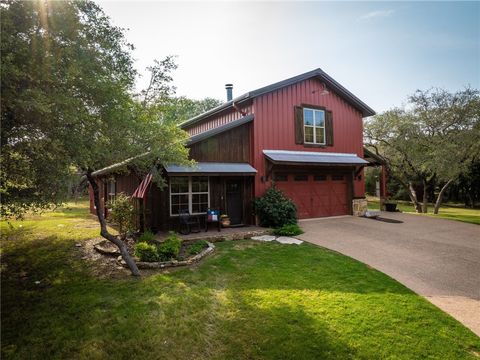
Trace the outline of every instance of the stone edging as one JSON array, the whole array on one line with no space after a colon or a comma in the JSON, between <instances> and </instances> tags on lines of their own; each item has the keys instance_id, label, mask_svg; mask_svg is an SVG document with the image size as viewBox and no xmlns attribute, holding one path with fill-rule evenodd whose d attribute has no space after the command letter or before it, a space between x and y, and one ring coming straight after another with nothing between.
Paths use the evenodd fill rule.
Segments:
<instances>
[{"instance_id":1,"label":"stone edging","mask_svg":"<svg viewBox=\"0 0 480 360\"><path fill-rule=\"evenodd\" d=\"M142 262L140 261L136 262L138 269L159 269L171 267L174 267L190 265L197 262L209 254L213 252L215 248L214 244L207 241L208 247L201 251L200 253L181 261L174 260L162 262ZM124 267L126 267L125 261L121 260L118 262Z\"/></svg>"}]
</instances>

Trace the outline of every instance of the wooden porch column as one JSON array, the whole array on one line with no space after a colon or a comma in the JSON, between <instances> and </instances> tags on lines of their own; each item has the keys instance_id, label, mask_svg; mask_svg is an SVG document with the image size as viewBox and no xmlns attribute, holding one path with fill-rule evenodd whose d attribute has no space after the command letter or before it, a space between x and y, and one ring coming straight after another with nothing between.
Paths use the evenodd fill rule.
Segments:
<instances>
[{"instance_id":1,"label":"wooden porch column","mask_svg":"<svg viewBox=\"0 0 480 360\"><path fill-rule=\"evenodd\" d=\"M385 165L382 165L381 167L380 182L380 197L383 198L388 197L386 185L387 179L387 171Z\"/></svg>"},{"instance_id":2,"label":"wooden porch column","mask_svg":"<svg viewBox=\"0 0 480 360\"><path fill-rule=\"evenodd\" d=\"M380 182L380 209L384 211L384 203L388 195L387 192L386 184L387 180L387 170L385 166L386 165L381 165Z\"/></svg>"}]
</instances>

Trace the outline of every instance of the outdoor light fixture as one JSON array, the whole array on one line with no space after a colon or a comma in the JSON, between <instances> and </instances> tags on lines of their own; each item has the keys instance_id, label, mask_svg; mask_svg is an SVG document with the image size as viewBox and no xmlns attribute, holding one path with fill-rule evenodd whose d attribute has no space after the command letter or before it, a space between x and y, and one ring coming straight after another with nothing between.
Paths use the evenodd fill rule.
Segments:
<instances>
[{"instance_id":1,"label":"outdoor light fixture","mask_svg":"<svg viewBox=\"0 0 480 360\"><path fill-rule=\"evenodd\" d=\"M330 94L330 92L328 91L325 83L322 83L323 90L321 91L319 95L321 95L321 96ZM321 89L316 89L312 91L312 94L315 93Z\"/></svg>"}]
</instances>

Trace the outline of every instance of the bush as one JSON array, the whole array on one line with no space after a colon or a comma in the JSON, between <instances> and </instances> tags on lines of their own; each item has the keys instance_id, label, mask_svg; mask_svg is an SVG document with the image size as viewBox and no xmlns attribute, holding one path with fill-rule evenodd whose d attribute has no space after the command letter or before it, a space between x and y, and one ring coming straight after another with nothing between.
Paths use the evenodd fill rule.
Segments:
<instances>
[{"instance_id":1,"label":"bush","mask_svg":"<svg viewBox=\"0 0 480 360\"><path fill-rule=\"evenodd\" d=\"M205 240L201 240L192 244L188 249L188 254L190 255L194 255L198 254L209 245L207 243Z\"/></svg>"},{"instance_id":2,"label":"bush","mask_svg":"<svg viewBox=\"0 0 480 360\"><path fill-rule=\"evenodd\" d=\"M303 230L296 224L293 224L289 225L285 225L281 227L276 229L273 231L274 235L281 236L294 236L299 235L303 233Z\"/></svg>"},{"instance_id":3,"label":"bush","mask_svg":"<svg viewBox=\"0 0 480 360\"><path fill-rule=\"evenodd\" d=\"M119 233L122 237L126 237L127 233L133 231L135 227L135 215L136 213L134 207L130 198L123 193L116 195L115 200L107 202L107 206L109 210L108 217L109 220L118 225L118 229Z\"/></svg>"},{"instance_id":4,"label":"bush","mask_svg":"<svg viewBox=\"0 0 480 360\"><path fill-rule=\"evenodd\" d=\"M256 215L258 215L261 226L277 228L287 225L296 224L297 220L297 212L295 204L279 190L273 187L270 187L263 196L254 200L254 210Z\"/></svg>"},{"instance_id":5,"label":"bush","mask_svg":"<svg viewBox=\"0 0 480 360\"><path fill-rule=\"evenodd\" d=\"M147 230L138 238L138 242L144 242L150 244L156 244L155 239L155 234L149 230Z\"/></svg>"},{"instance_id":6,"label":"bush","mask_svg":"<svg viewBox=\"0 0 480 360\"><path fill-rule=\"evenodd\" d=\"M139 261L149 262L153 262L158 261L159 257L157 250L157 247L151 244L149 244L145 242L140 242L135 245L135 256L136 256L141 260Z\"/></svg>"},{"instance_id":7,"label":"bush","mask_svg":"<svg viewBox=\"0 0 480 360\"><path fill-rule=\"evenodd\" d=\"M179 254L181 248L182 240L175 232L170 232L168 237L157 247L158 256L161 261L165 261L169 260L173 258L177 258Z\"/></svg>"}]
</instances>

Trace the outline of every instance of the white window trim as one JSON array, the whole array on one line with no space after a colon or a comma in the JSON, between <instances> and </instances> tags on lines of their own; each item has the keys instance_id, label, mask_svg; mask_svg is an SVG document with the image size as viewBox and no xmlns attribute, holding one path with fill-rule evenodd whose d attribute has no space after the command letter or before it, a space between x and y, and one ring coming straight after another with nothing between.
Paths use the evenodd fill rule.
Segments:
<instances>
[{"instance_id":1,"label":"white window trim","mask_svg":"<svg viewBox=\"0 0 480 360\"><path fill-rule=\"evenodd\" d=\"M303 108L303 115L304 123L303 121L304 133L304 143L309 144L326 145L326 134L325 125L326 117L325 110L316 109L308 108ZM313 113L313 125L305 125L305 110L311 110ZM315 112L318 111L323 112L324 126L317 126L315 120ZM306 141L305 134L305 129L306 127L313 128L313 142L310 142ZM324 142L317 142L316 139L316 128L323 129L323 134Z\"/></svg>"},{"instance_id":2,"label":"white window trim","mask_svg":"<svg viewBox=\"0 0 480 360\"><path fill-rule=\"evenodd\" d=\"M206 192L192 192L192 176L174 176L177 177L184 177L188 178L188 192L176 193L172 193L171 188L171 181L169 181L169 211L171 217L176 217L180 214L172 214L172 195L188 195L188 210L191 215L199 215L206 214L206 212L199 212L193 213L192 210L193 203L192 199L194 194L208 194L208 203L207 207L210 208L210 190L209 177L207 177L208 191ZM203 177L202 175L198 177Z\"/></svg>"},{"instance_id":3,"label":"white window trim","mask_svg":"<svg viewBox=\"0 0 480 360\"><path fill-rule=\"evenodd\" d=\"M117 191L117 188L116 179L109 179L107 183L107 197L106 195L107 201L115 202ZM114 191L112 194L111 189L113 183Z\"/></svg>"}]
</instances>

